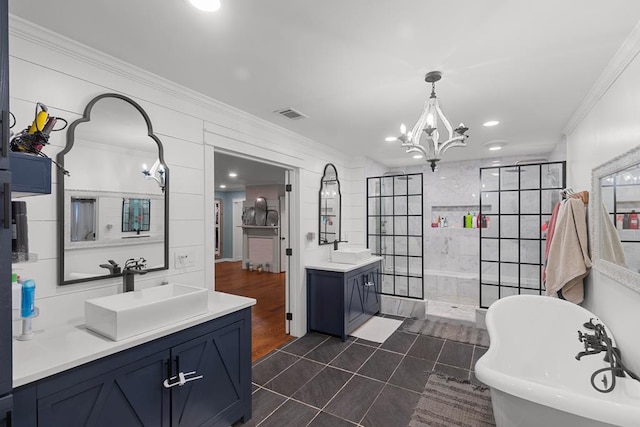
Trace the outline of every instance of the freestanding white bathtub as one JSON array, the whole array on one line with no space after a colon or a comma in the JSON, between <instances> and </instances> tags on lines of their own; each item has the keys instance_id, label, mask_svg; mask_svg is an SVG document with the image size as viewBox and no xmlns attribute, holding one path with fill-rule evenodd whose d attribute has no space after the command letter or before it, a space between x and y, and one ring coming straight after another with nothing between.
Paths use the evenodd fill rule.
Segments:
<instances>
[{"instance_id":1,"label":"freestanding white bathtub","mask_svg":"<svg viewBox=\"0 0 640 427\"><path fill-rule=\"evenodd\" d=\"M498 300L488 308L486 321L491 347L475 366L477 378L490 387L497 427L517 426L528 427L552 426L563 427L640 426L640 382L627 378L617 378L615 389L609 393L598 392L591 386L590 379L593 371L609 365L603 361L604 353L582 357L580 361L574 358L585 347L578 339L578 330L589 332L582 325L595 316L586 309L563 300L542 296L517 295ZM624 363L625 358L624 349L621 356Z\"/></svg>"}]
</instances>

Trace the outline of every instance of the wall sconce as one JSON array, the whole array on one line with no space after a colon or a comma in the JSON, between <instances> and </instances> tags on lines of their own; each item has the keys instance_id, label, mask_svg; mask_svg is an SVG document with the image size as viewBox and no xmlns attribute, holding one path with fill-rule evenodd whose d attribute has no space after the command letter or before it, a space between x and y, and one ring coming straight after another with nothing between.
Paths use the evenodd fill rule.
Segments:
<instances>
[{"instance_id":1,"label":"wall sconce","mask_svg":"<svg viewBox=\"0 0 640 427\"><path fill-rule=\"evenodd\" d=\"M150 169L148 169L146 164L142 164L142 173L145 179L152 179L156 181L163 193L165 189L165 171L164 166L160 162L158 158Z\"/></svg>"}]
</instances>

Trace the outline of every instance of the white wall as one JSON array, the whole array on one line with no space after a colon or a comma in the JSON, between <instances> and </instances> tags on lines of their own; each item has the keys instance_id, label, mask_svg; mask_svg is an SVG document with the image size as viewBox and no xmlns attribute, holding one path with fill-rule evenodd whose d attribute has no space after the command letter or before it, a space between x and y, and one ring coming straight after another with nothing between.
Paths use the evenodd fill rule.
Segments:
<instances>
[{"instance_id":1,"label":"white wall","mask_svg":"<svg viewBox=\"0 0 640 427\"><path fill-rule=\"evenodd\" d=\"M180 86L14 17L10 17L10 83L11 107L20 128L31 122L36 101L47 104L50 114L64 118L71 122L81 116L85 106L93 97L108 92L116 92L129 96L141 105L149 115L155 132L163 144L165 160L171 172L169 230L170 270L135 277L138 287L156 286L163 281L174 281L214 288L213 209L215 186L213 181L214 155L213 148L255 157L294 170L292 202L293 254L291 276L291 310L294 314L291 333L298 336L306 332L306 296L304 280L304 262L328 257L329 248L303 238L307 231L318 232L318 188L324 164L330 162L335 164L341 177L345 177L343 199L347 204L352 193L349 166L354 160L345 158L342 154ZM82 323L84 299L120 292L121 279L95 281L61 287L57 285L56 198L54 170L52 195L28 198L30 251L38 253L39 262L13 265L23 277L33 278L37 282L36 303L42 314L34 322L34 329L51 328L60 323ZM65 146L66 131L53 133L49 145L42 151L52 158ZM195 266L183 269L174 268L174 255L184 252L195 254ZM348 208L344 215L344 230L357 222Z\"/></svg>"},{"instance_id":2,"label":"white wall","mask_svg":"<svg viewBox=\"0 0 640 427\"><path fill-rule=\"evenodd\" d=\"M591 170L602 163L635 147L640 143L640 58L637 54L640 50L640 31L638 25L594 88L590 98L595 102L584 106L585 111L573 127L569 129L567 139L568 183L576 190L591 190ZM624 361L634 372L640 372L640 340L638 340L638 325L640 325L640 294L632 291L621 284L596 271L592 271L585 290L586 296L584 305L602 319L612 331L622 351Z\"/></svg>"}]
</instances>

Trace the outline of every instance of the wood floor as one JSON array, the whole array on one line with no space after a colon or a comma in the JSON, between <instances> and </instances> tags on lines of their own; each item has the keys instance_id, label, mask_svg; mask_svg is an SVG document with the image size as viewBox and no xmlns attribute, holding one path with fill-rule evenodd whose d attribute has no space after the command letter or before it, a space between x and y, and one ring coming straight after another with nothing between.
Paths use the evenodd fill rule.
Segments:
<instances>
[{"instance_id":1,"label":"wood floor","mask_svg":"<svg viewBox=\"0 0 640 427\"><path fill-rule=\"evenodd\" d=\"M252 356L253 362L292 339L285 331L285 273L271 273L242 270L240 261L237 262L219 262L215 264L215 287L217 291L254 298L258 303L252 307Z\"/></svg>"}]
</instances>

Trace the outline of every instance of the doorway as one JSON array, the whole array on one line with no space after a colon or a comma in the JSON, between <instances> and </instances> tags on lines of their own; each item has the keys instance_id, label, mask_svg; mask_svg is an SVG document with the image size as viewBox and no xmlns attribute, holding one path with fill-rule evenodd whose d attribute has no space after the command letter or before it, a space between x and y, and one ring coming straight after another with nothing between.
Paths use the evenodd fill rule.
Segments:
<instances>
[{"instance_id":1,"label":"doorway","mask_svg":"<svg viewBox=\"0 0 640 427\"><path fill-rule=\"evenodd\" d=\"M288 294L288 272L281 260L281 247L289 244L289 217L287 186L291 171L283 167L227 152L214 150L214 166L215 198L223 200L223 206L228 206L224 213L229 216L221 222L226 225L222 233L224 255L214 263L215 290L253 298L257 301L252 310L252 357L254 361L291 340L285 313L290 312Z\"/></svg>"}]
</instances>

